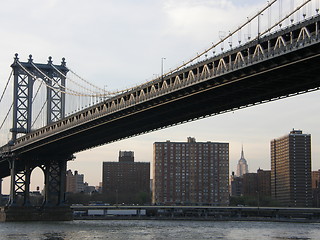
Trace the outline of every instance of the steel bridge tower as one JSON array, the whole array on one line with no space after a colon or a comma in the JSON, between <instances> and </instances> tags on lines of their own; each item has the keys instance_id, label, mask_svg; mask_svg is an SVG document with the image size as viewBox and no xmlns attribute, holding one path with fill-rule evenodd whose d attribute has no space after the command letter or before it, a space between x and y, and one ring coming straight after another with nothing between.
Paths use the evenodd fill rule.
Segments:
<instances>
[{"instance_id":1,"label":"steel bridge tower","mask_svg":"<svg viewBox=\"0 0 320 240\"><path fill-rule=\"evenodd\" d=\"M66 81L65 77L68 71L64 57L62 60L61 65L53 65L51 56L46 64L33 63L32 55L29 55L28 62L20 62L17 54L15 54L14 62L11 66L13 70L14 78L14 91L13 96L14 100L13 109L13 126L11 130L12 134L12 144L16 139L18 134L25 134L31 132L32 120L32 114L33 90L34 82L37 80L43 81L46 85L47 91L46 101L47 109L47 117L46 122L49 124L61 119L65 116L65 87Z\"/></svg>"},{"instance_id":2,"label":"steel bridge tower","mask_svg":"<svg viewBox=\"0 0 320 240\"><path fill-rule=\"evenodd\" d=\"M71 220L72 218L70 207L65 205L65 196L66 174L67 161L74 156L59 155L58 150L56 156L51 156L43 155L39 157L29 156L12 155L7 158L10 170L11 181L9 202L5 211L0 213L0 220L10 221L39 220ZM13 70L14 77L13 98L13 116L12 137L9 143L9 147L15 144L16 139L22 134L26 134L32 132L32 115L34 95L34 81L42 81L46 86L46 123L48 124L62 119L65 115L65 97L66 75L69 70L66 66L65 58L62 58L61 65L53 65L51 56L46 64L33 63L32 55L29 55L28 62L20 62L17 54L15 54L14 62L11 66ZM41 210L30 205L30 183L31 173L38 166L43 172L45 181L44 186L45 194Z\"/></svg>"}]
</instances>

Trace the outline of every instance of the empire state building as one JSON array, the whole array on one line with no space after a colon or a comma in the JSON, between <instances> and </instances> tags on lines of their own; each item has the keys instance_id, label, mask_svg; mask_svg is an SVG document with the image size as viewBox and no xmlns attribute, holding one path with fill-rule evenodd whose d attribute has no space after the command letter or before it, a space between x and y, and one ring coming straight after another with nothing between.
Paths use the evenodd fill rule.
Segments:
<instances>
[{"instance_id":1,"label":"empire state building","mask_svg":"<svg viewBox=\"0 0 320 240\"><path fill-rule=\"evenodd\" d=\"M243 147L242 145L241 157L238 162L237 166L237 170L236 174L238 177L242 177L244 173L245 174L248 173L248 165L246 159L244 158L244 154Z\"/></svg>"}]
</instances>

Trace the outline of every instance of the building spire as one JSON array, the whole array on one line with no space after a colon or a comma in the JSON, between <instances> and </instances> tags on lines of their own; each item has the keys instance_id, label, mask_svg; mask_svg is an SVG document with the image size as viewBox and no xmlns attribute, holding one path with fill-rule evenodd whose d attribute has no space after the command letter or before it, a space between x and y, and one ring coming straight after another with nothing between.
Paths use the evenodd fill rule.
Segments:
<instances>
[{"instance_id":1,"label":"building spire","mask_svg":"<svg viewBox=\"0 0 320 240\"><path fill-rule=\"evenodd\" d=\"M244 159L244 154L243 147L243 143L242 145L241 158L242 159Z\"/></svg>"},{"instance_id":2,"label":"building spire","mask_svg":"<svg viewBox=\"0 0 320 240\"><path fill-rule=\"evenodd\" d=\"M244 158L244 154L243 145L242 143L241 157L238 162L237 169L237 176L241 177L244 174L248 173L248 167L246 159Z\"/></svg>"}]
</instances>

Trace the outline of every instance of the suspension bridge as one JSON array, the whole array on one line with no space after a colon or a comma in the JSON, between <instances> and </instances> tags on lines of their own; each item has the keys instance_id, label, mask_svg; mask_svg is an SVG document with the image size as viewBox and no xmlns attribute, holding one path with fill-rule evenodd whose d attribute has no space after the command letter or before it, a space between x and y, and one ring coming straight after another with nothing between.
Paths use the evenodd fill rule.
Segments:
<instances>
[{"instance_id":1,"label":"suspension bridge","mask_svg":"<svg viewBox=\"0 0 320 240\"><path fill-rule=\"evenodd\" d=\"M2 210L0 220L70 220L70 209L64 205L66 162L73 158L73 154L90 148L175 125L203 118L316 90L320 87L320 31L319 0L293 1L288 9L283 10L282 0L269 1L265 7L235 30L224 36L220 36L220 40L204 51L171 71L163 74L159 77L141 85L119 91L108 91L92 84L67 67L65 59L59 65L55 65L50 56L47 63L35 63L30 54L28 61L22 62L16 53L12 66L12 71L0 99L0 105L4 117L0 127L1 144L0 153L0 178L11 176L11 191L8 206ZM32 170L38 166L43 170L45 178L45 197L43 208L35 210L30 208L29 193L30 177ZM25 214L20 214L22 208Z\"/></svg>"}]
</instances>

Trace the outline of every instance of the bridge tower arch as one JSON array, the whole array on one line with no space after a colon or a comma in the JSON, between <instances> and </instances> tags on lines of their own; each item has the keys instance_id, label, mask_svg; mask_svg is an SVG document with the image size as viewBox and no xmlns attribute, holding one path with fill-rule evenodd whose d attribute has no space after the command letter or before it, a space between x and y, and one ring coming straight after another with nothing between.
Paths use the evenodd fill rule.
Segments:
<instances>
[{"instance_id":1,"label":"bridge tower arch","mask_svg":"<svg viewBox=\"0 0 320 240\"><path fill-rule=\"evenodd\" d=\"M50 156L45 159L43 158L22 158L12 157L7 160L9 163L11 179L11 183L9 201L4 210L0 212L0 221L19 221L46 220L44 221L52 220L57 221L72 220L72 212L69 206L65 204L66 178L67 161L74 157L72 156ZM44 197L41 207L32 204L30 197L30 187L32 171L38 167L42 170L44 177Z\"/></svg>"},{"instance_id":2,"label":"bridge tower arch","mask_svg":"<svg viewBox=\"0 0 320 240\"><path fill-rule=\"evenodd\" d=\"M30 177L30 205L39 207L43 205L44 199L44 194L43 196L44 190L44 184L45 178L44 171L42 166L36 166L33 168L32 169Z\"/></svg>"},{"instance_id":3,"label":"bridge tower arch","mask_svg":"<svg viewBox=\"0 0 320 240\"><path fill-rule=\"evenodd\" d=\"M41 160L42 164L38 164L32 163L34 161L28 160L24 160L15 158L11 158L9 161L10 172L11 176L11 182L10 195L8 205L11 206L31 206L30 199L30 191L31 175L34 169L38 167L41 169L44 175L44 198L43 205L44 207L61 206L65 204L66 172L67 160L70 160L70 158L49 158L46 160L42 161Z\"/></svg>"}]
</instances>

